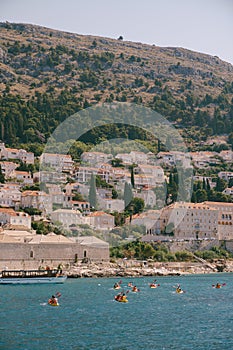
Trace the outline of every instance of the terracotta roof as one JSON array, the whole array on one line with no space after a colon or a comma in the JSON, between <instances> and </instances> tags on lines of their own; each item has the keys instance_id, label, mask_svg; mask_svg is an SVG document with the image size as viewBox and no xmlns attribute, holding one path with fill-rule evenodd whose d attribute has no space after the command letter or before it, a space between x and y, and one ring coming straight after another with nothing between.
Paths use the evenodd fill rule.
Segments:
<instances>
[{"instance_id":1,"label":"terracotta roof","mask_svg":"<svg viewBox=\"0 0 233 350\"><path fill-rule=\"evenodd\" d=\"M107 216L113 217L112 216L112 215L106 213L101 211L97 211L95 212L94 212L88 215L89 217L93 217L104 216L102 215Z\"/></svg>"},{"instance_id":2,"label":"terracotta roof","mask_svg":"<svg viewBox=\"0 0 233 350\"><path fill-rule=\"evenodd\" d=\"M233 209L233 203L225 202L216 202L206 201L202 203L210 206L212 205L225 206L231 206Z\"/></svg>"},{"instance_id":3,"label":"terracotta roof","mask_svg":"<svg viewBox=\"0 0 233 350\"><path fill-rule=\"evenodd\" d=\"M0 213L7 213L12 215L16 215L16 213L14 209L10 208L0 208Z\"/></svg>"},{"instance_id":4,"label":"terracotta roof","mask_svg":"<svg viewBox=\"0 0 233 350\"><path fill-rule=\"evenodd\" d=\"M74 241L62 235L58 235L54 233L50 233L46 235L35 235L29 242L29 244L49 243L54 244L69 244L74 243Z\"/></svg>"}]
</instances>

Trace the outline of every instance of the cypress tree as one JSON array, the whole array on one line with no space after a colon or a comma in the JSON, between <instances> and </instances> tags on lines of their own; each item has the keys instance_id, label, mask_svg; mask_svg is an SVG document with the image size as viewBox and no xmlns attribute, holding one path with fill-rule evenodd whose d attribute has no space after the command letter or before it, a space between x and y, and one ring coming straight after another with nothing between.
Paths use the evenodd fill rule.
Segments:
<instances>
[{"instance_id":1,"label":"cypress tree","mask_svg":"<svg viewBox=\"0 0 233 350\"><path fill-rule=\"evenodd\" d=\"M126 182L125 181L124 192L124 202L125 208L129 205L133 198L132 188L131 185Z\"/></svg>"},{"instance_id":2,"label":"cypress tree","mask_svg":"<svg viewBox=\"0 0 233 350\"><path fill-rule=\"evenodd\" d=\"M133 165L131 168L131 182L132 188L135 188L134 171Z\"/></svg>"},{"instance_id":3,"label":"cypress tree","mask_svg":"<svg viewBox=\"0 0 233 350\"><path fill-rule=\"evenodd\" d=\"M2 174L2 169L0 165L0 183L5 183L5 178L3 172Z\"/></svg>"},{"instance_id":4,"label":"cypress tree","mask_svg":"<svg viewBox=\"0 0 233 350\"><path fill-rule=\"evenodd\" d=\"M92 172L90 183L89 196L89 200L91 208L92 208L96 209L97 207L97 202L96 185L96 181L95 177Z\"/></svg>"}]
</instances>

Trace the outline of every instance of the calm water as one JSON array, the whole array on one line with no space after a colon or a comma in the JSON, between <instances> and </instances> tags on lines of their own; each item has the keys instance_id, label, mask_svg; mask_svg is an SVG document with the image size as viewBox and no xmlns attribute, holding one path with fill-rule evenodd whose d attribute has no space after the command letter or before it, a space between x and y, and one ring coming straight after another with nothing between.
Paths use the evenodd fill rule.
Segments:
<instances>
[{"instance_id":1,"label":"calm water","mask_svg":"<svg viewBox=\"0 0 233 350\"><path fill-rule=\"evenodd\" d=\"M158 277L156 282L161 284L158 289L150 289L148 285L154 278L146 278L122 279L122 284L128 291L127 284L130 280L140 288L140 293L127 293L129 302L125 304L114 301L114 295L118 293L112 289L113 285L118 279L70 279L63 285L0 286L0 349L25 350L58 350L62 349L91 350L130 350L140 349L144 350L161 349L229 350L233 350L233 274L220 274L218 275L206 275L175 277ZM58 291L62 294L59 307L50 307L47 303L48 298ZM179 282L186 294L176 294L173 286ZM226 283L224 287L220 289L211 288L215 282Z\"/></svg>"}]
</instances>

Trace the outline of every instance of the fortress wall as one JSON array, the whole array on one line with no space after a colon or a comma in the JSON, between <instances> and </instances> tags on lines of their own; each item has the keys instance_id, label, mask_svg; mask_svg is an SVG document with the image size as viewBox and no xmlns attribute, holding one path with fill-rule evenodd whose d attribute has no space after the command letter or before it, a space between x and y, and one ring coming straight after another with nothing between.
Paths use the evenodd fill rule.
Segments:
<instances>
[{"instance_id":1,"label":"fortress wall","mask_svg":"<svg viewBox=\"0 0 233 350\"><path fill-rule=\"evenodd\" d=\"M109 261L109 248L102 248L86 246L74 243L75 244L38 244L16 243L0 243L0 270L5 268L12 269L36 269L40 266L54 268L61 264L68 268L73 263L78 260L81 260L85 257L92 261Z\"/></svg>"}]
</instances>

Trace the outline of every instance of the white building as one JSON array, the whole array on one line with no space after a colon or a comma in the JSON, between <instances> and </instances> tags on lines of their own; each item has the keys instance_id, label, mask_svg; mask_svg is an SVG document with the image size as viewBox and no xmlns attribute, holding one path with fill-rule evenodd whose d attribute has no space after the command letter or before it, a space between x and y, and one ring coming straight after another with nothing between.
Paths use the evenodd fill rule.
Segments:
<instances>
[{"instance_id":1,"label":"white building","mask_svg":"<svg viewBox=\"0 0 233 350\"><path fill-rule=\"evenodd\" d=\"M104 212L98 211L96 211L85 217L85 222L89 225L96 229L103 230L110 230L114 228L115 224L114 225L115 220L113 215L108 214Z\"/></svg>"},{"instance_id":2,"label":"white building","mask_svg":"<svg viewBox=\"0 0 233 350\"><path fill-rule=\"evenodd\" d=\"M43 153L40 157L40 161L41 165L49 166L53 169L57 171L71 173L73 169L73 165L74 163L70 155L64 154L57 154L47 153Z\"/></svg>"},{"instance_id":3,"label":"white building","mask_svg":"<svg viewBox=\"0 0 233 350\"><path fill-rule=\"evenodd\" d=\"M154 180L150 180L153 185L160 184L164 183L165 179L164 172L162 168L163 167L150 165L144 164L139 164L137 168L134 170L139 172L139 175L142 174L148 177L149 179L150 177L154 178Z\"/></svg>"},{"instance_id":4,"label":"white building","mask_svg":"<svg viewBox=\"0 0 233 350\"><path fill-rule=\"evenodd\" d=\"M204 239L202 238L214 239L219 238L218 231L218 209L211 206L208 204L212 202L198 203L192 203L176 202L162 209L160 219L161 227L161 231L163 231L170 226L171 231L173 231L175 238L190 239Z\"/></svg>"},{"instance_id":5,"label":"white building","mask_svg":"<svg viewBox=\"0 0 233 350\"><path fill-rule=\"evenodd\" d=\"M32 174L26 171L14 171L15 179L19 182L25 185L32 185L33 183L33 179L31 175Z\"/></svg>"},{"instance_id":6,"label":"white building","mask_svg":"<svg viewBox=\"0 0 233 350\"><path fill-rule=\"evenodd\" d=\"M0 206L5 207L11 207L15 208L18 207L21 201L21 193L17 187L11 187L10 184L7 183L3 185L5 186L0 187Z\"/></svg>"},{"instance_id":7,"label":"white building","mask_svg":"<svg viewBox=\"0 0 233 350\"><path fill-rule=\"evenodd\" d=\"M62 224L64 227L68 228L73 225L79 225L84 223L83 218L80 211L79 210L67 209L60 209L53 211L51 214L51 218L54 223L58 222Z\"/></svg>"},{"instance_id":8,"label":"white building","mask_svg":"<svg viewBox=\"0 0 233 350\"><path fill-rule=\"evenodd\" d=\"M111 212L115 212L113 211L120 212L124 211L125 206L124 205L124 200L118 199L107 198L103 198L99 197L98 200L98 206L102 208L101 209L110 211Z\"/></svg>"},{"instance_id":9,"label":"white building","mask_svg":"<svg viewBox=\"0 0 233 350\"><path fill-rule=\"evenodd\" d=\"M233 239L233 203L217 202L213 202L207 201L202 203L204 204L202 205L207 205L211 208L217 210L218 214L218 231L219 239L222 240L229 240Z\"/></svg>"},{"instance_id":10,"label":"white building","mask_svg":"<svg viewBox=\"0 0 233 350\"><path fill-rule=\"evenodd\" d=\"M22 192L21 199L21 204L22 208L34 208L40 210L44 213L48 214L52 212L52 198L46 193L42 191L34 191L29 190Z\"/></svg>"},{"instance_id":11,"label":"white building","mask_svg":"<svg viewBox=\"0 0 233 350\"><path fill-rule=\"evenodd\" d=\"M28 229L31 229L31 218L29 214L22 212L17 212L11 208L0 208L0 225L2 226L7 224L11 225L11 228L18 227L22 227L22 226Z\"/></svg>"},{"instance_id":12,"label":"white building","mask_svg":"<svg viewBox=\"0 0 233 350\"><path fill-rule=\"evenodd\" d=\"M95 166L103 163L107 163L109 161L113 158L112 154L108 154L100 152L83 152L81 156L81 162L84 163L92 165L90 166Z\"/></svg>"},{"instance_id":13,"label":"white building","mask_svg":"<svg viewBox=\"0 0 233 350\"><path fill-rule=\"evenodd\" d=\"M4 143L0 143L0 155L1 159L18 159L27 164L34 164L34 154L31 152L27 152L26 150L22 149L20 149L6 148Z\"/></svg>"},{"instance_id":14,"label":"white building","mask_svg":"<svg viewBox=\"0 0 233 350\"><path fill-rule=\"evenodd\" d=\"M218 177L228 182L229 182L229 180L233 178L233 172L228 172L222 171L218 173Z\"/></svg>"},{"instance_id":15,"label":"white building","mask_svg":"<svg viewBox=\"0 0 233 350\"><path fill-rule=\"evenodd\" d=\"M15 176L15 169L20 165L13 162L5 161L1 161L0 164L2 172L5 178L5 179L14 178Z\"/></svg>"}]
</instances>

